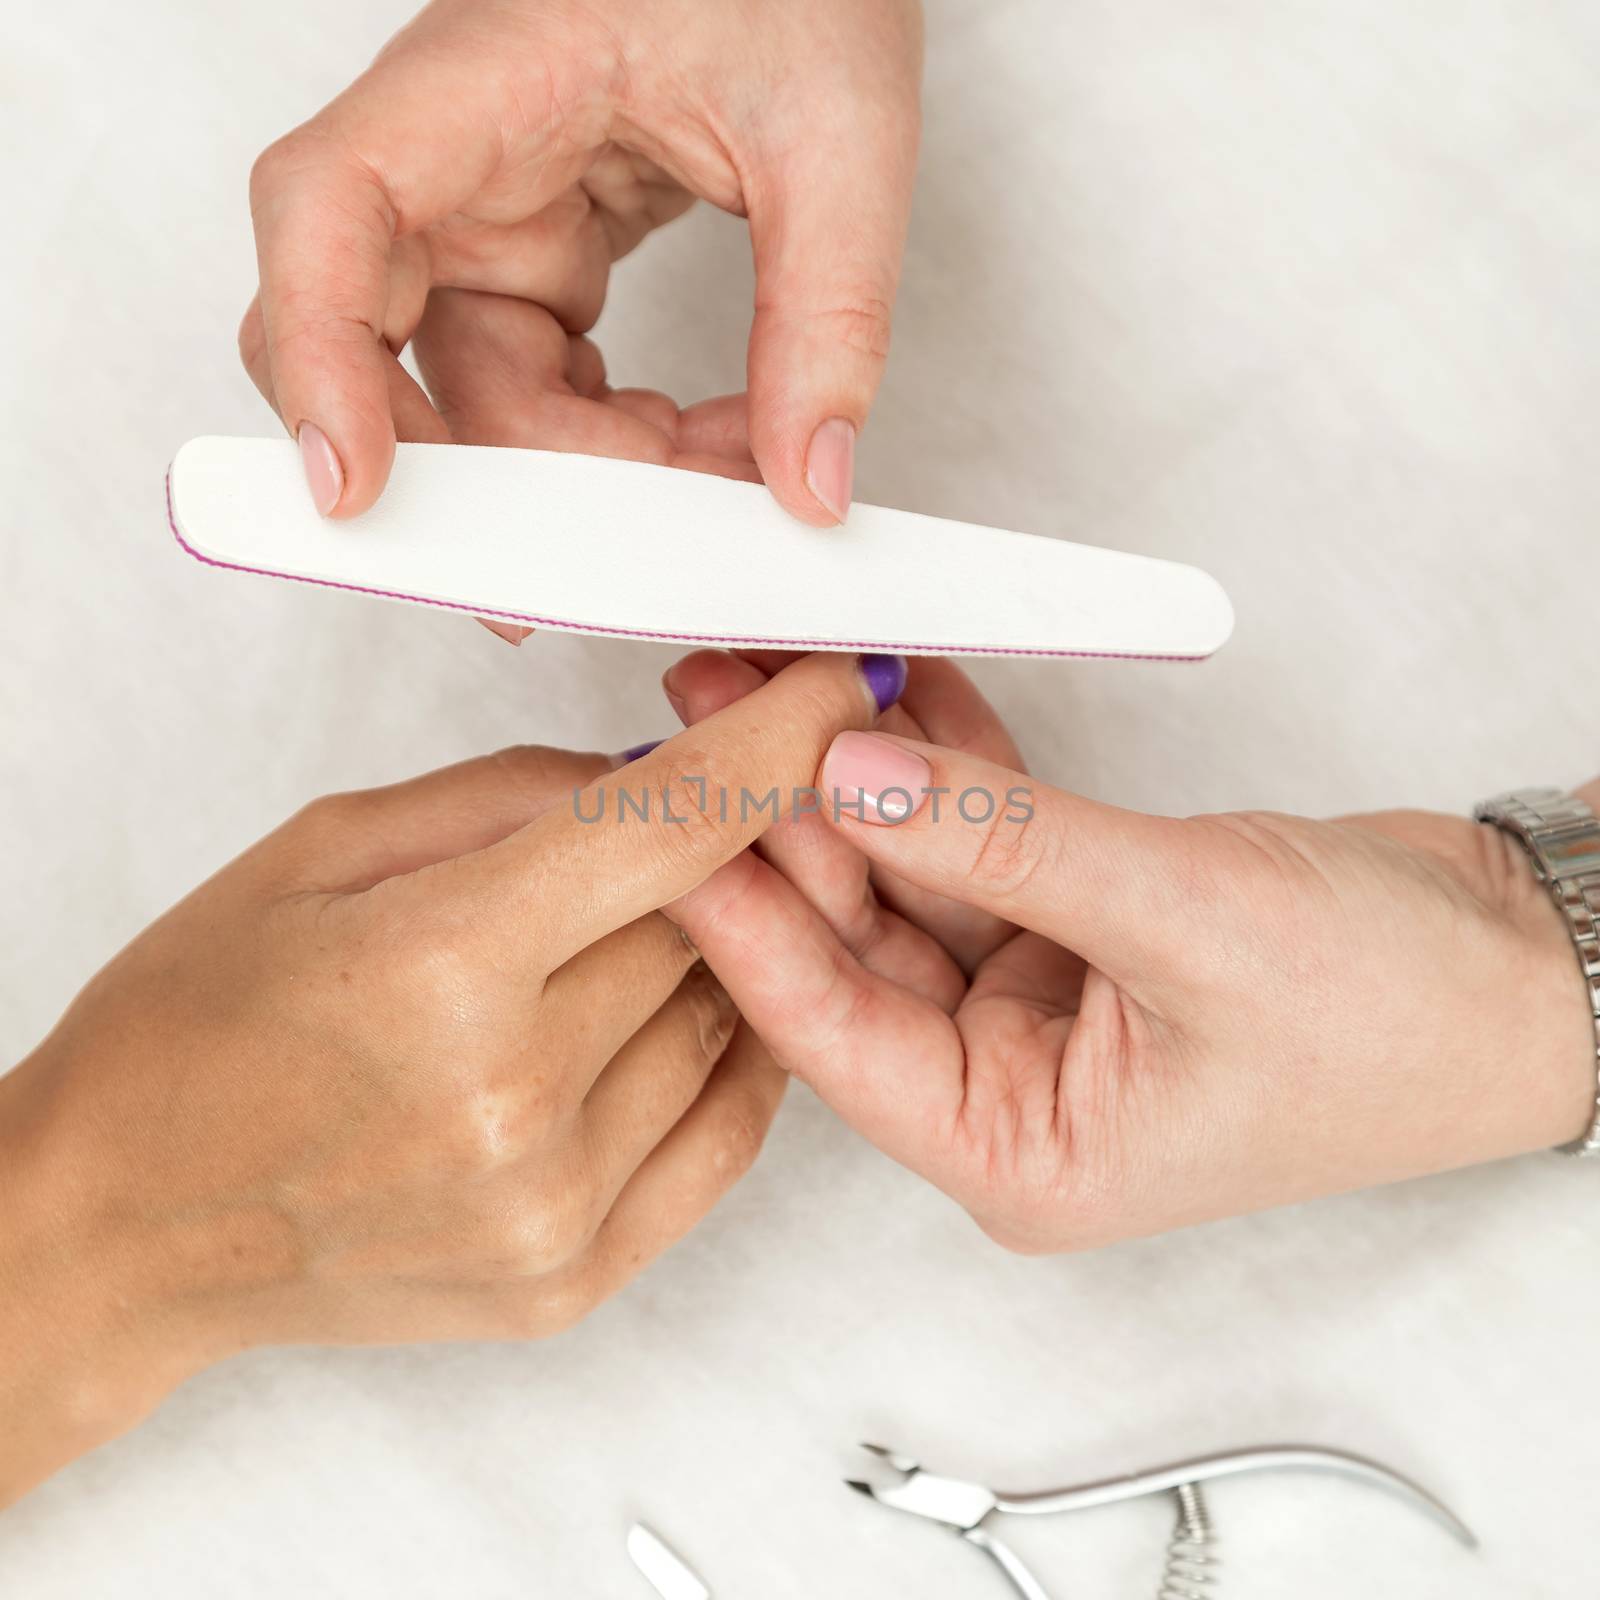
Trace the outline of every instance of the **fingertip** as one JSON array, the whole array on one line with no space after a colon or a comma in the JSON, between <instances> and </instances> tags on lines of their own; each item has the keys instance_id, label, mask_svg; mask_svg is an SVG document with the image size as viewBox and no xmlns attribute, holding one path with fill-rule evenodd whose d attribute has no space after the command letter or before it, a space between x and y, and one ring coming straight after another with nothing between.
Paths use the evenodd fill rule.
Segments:
<instances>
[{"instance_id":1,"label":"fingertip","mask_svg":"<svg viewBox=\"0 0 1600 1600\"><path fill-rule=\"evenodd\" d=\"M338 521L355 517L372 508L385 488L393 465L396 443L391 426L381 430L373 430L373 437L365 440L357 435L353 442L348 430L335 446L330 438L330 447L340 465L341 478L340 491L334 509L324 514Z\"/></svg>"},{"instance_id":2,"label":"fingertip","mask_svg":"<svg viewBox=\"0 0 1600 1600\"><path fill-rule=\"evenodd\" d=\"M904 656L893 654L867 654L859 657L859 665L862 676L873 696L877 710L881 714L896 703L905 689L909 673L908 662Z\"/></svg>"},{"instance_id":3,"label":"fingertip","mask_svg":"<svg viewBox=\"0 0 1600 1600\"><path fill-rule=\"evenodd\" d=\"M757 667L724 650L706 650L694 651L668 668L662 679L662 688L673 710L685 727L698 722L740 699L766 682L768 676Z\"/></svg>"},{"instance_id":4,"label":"fingertip","mask_svg":"<svg viewBox=\"0 0 1600 1600\"><path fill-rule=\"evenodd\" d=\"M757 456L757 467L768 490L786 512L808 526L819 528L837 527L842 519L821 501L806 481L803 462L786 460L780 468Z\"/></svg>"},{"instance_id":5,"label":"fingertip","mask_svg":"<svg viewBox=\"0 0 1600 1600\"><path fill-rule=\"evenodd\" d=\"M820 421L796 409L792 399L781 407L753 387L750 398L751 448L762 481L784 510L807 525L820 528L837 527L846 517L853 497L856 441L860 432L856 423L831 408L823 409ZM804 360L804 352L795 350L794 359Z\"/></svg>"},{"instance_id":6,"label":"fingertip","mask_svg":"<svg viewBox=\"0 0 1600 1600\"><path fill-rule=\"evenodd\" d=\"M813 527L836 527L846 522L853 500L856 447L860 430L845 416L831 416L816 424L802 452L793 445L770 445L757 451L757 464L770 491L787 512Z\"/></svg>"}]
</instances>

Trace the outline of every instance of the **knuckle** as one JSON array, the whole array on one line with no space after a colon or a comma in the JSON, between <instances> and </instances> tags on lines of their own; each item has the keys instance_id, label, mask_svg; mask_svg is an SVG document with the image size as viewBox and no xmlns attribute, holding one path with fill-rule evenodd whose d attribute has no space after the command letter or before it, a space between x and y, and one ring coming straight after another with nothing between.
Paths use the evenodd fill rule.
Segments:
<instances>
[{"instance_id":1,"label":"knuckle","mask_svg":"<svg viewBox=\"0 0 1600 1600\"><path fill-rule=\"evenodd\" d=\"M720 1058L731 1037L738 1018L738 1012L728 992L705 964L701 961L689 970L680 987L689 1010L696 1054L700 1060L710 1062Z\"/></svg>"},{"instance_id":2,"label":"knuckle","mask_svg":"<svg viewBox=\"0 0 1600 1600\"><path fill-rule=\"evenodd\" d=\"M450 1096L452 1112L442 1131L441 1165L449 1178L470 1182L504 1171L523 1151L520 1123L509 1097L491 1090L455 1091Z\"/></svg>"},{"instance_id":3,"label":"knuckle","mask_svg":"<svg viewBox=\"0 0 1600 1600\"><path fill-rule=\"evenodd\" d=\"M973 1212L973 1219L984 1236L991 1242L1010 1253L1024 1255L1032 1253L1027 1248L1021 1231L1012 1217L1005 1213Z\"/></svg>"},{"instance_id":4,"label":"knuckle","mask_svg":"<svg viewBox=\"0 0 1600 1600\"><path fill-rule=\"evenodd\" d=\"M292 173L303 165L304 135L296 130L280 137L264 148L253 162L249 177L249 193L253 209L275 193Z\"/></svg>"},{"instance_id":5,"label":"knuckle","mask_svg":"<svg viewBox=\"0 0 1600 1600\"><path fill-rule=\"evenodd\" d=\"M406 887L382 882L369 892L362 960L380 981L381 1003L388 1008L381 1024L391 1031L403 1030L416 1056L445 1096L516 1090L519 1063L525 1064L523 997L486 956L480 936L441 906L418 906Z\"/></svg>"},{"instance_id":6,"label":"knuckle","mask_svg":"<svg viewBox=\"0 0 1600 1600\"><path fill-rule=\"evenodd\" d=\"M726 1189L748 1172L760 1154L775 1108L765 1097L751 1089L726 1095L717 1110L713 1142L712 1169L721 1189Z\"/></svg>"},{"instance_id":7,"label":"knuckle","mask_svg":"<svg viewBox=\"0 0 1600 1600\"><path fill-rule=\"evenodd\" d=\"M237 336L237 345L241 361L248 371L254 372L264 361L266 350L264 321L257 306L252 304L240 323Z\"/></svg>"},{"instance_id":8,"label":"knuckle","mask_svg":"<svg viewBox=\"0 0 1600 1600\"><path fill-rule=\"evenodd\" d=\"M1067 1253L1074 1249L1073 1244L1058 1231L1047 1232L1027 1218L1007 1215L976 1217L979 1228L989 1240L1011 1254L1034 1258L1052 1254Z\"/></svg>"},{"instance_id":9,"label":"knuckle","mask_svg":"<svg viewBox=\"0 0 1600 1600\"><path fill-rule=\"evenodd\" d=\"M718 816L718 787L704 763L682 759L671 761L661 774L655 789L660 806L650 820L657 848L670 863L697 864L714 858L727 829Z\"/></svg>"},{"instance_id":10,"label":"knuckle","mask_svg":"<svg viewBox=\"0 0 1600 1600\"><path fill-rule=\"evenodd\" d=\"M287 132L262 149L250 168L248 195L253 216L280 206L314 186L319 192L327 189L330 177L354 172L348 149L322 117ZM346 204L340 194L318 193L321 202L332 207Z\"/></svg>"},{"instance_id":11,"label":"knuckle","mask_svg":"<svg viewBox=\"0 0 1600 1600\"><path fill-rule=\"evenodd\" d=\"M775 320L790 333L812 338L821 337L877 364L886 361L890 346L892 314L891 302L874 290L865 288L859 291L841 293L822 304L793 306L758 296L757 313Z\"/></svg>"},{"instance_id":12,"label":"knuckle","mask_svg":"<svg viewBox=\"0 0 1600 1600\"><path fill-rule=\"evenodd\" d=\"M990 896L1007 899L1023 896L1046 863L1049 852L1047 830L1040 826L1036 813L1019 817L1008 815L1005 808L997 807L993 815L980 826L981 832L969 872L970 878Z\"/></svg>"},{"instance_id":13,"label":"knuckle","mask_svg":"<svg viewBox=\"0 0 1600 1600\"><path fill-rule=\"evenodd\" d=\"M348 178L360 182L362 188L376 187L376 174L356 159L347 138L325 112L270 142L253 161L249 177L249 198L253 212L281 202L289 192L312 185L325 190L330 178ZM347 186L353 195L354 187L338 183L337 190L320 196L328 206L342 207L348 203Z\"/></svg>"},{"instance_id":14,"label":"knuckle","mask_svg":"<svg viewBox=\"0 0 1600 1600\"><path fill-rule=\"evenodd\" d=\"M344 353L363 350L383 335L381 326L365 316L327 305L323 290L289 289L280 289L274 300L273 349L280 358L286 352L326 350Z\"/></svg>"},{"instance_id":15,"label":"knuckle","mask_svg":"<svg viewBox=\"0 0 1600 1600\"><path fill-rule=\"evenodd\" d=\"M325 795L308 802L288 820L281 830L281 836L308 860L327 861L341 859L366 837L373 821L373 802L370 794L359 790Z\"/></svg>"},{"instance_id":16,"label":"knuckle","mask_svg":"<svg viewBox=\"0 0 1600 1600\"><path fill-rule=\"evenodd\" d=\"M372 799L369 791L341 791L317 797L302 807L295 822L310 831L340 830L359 825L370 818Z\"/></svg>"},{"instance_id":17,"label":"knuckle","mask_svg":"<svg viewBox=\"0 0 1600 1600\"><path fill-rule=\"evenodd\" d=\"M581 785L593 775L594 763L578 753L538 745L513 745L496 751L489 759L511 788L531 803L544 801L556 788L571 784Z\"/></svg>"},{"instance_id":18,"label":"knuckle","mask_svg":"<svg viewBox=\"0 0 1600 1600\"><path fill-rule=\"evenodd\" d=\"M818 319L836 342L848 349L875 362L887 361L891 339L891 309L888 301L878 296L864 295L834 306L820 313Z\"/></svg>"},{"instance_id":19,"label":"knuckle","mask_svg":"<svg viewBox=\"0 0 1600 1600\"><path fill-rule=\"evenodd\" d=\"M496 1228L493 1241L494 1262L510 1275L521 1277L544 1277L565 1267L586 1248L596 1229L595 1207L586 1191L574 1184L541 1194L523 1197L507 1207Z\"/></svg>"},{"instance_id":20,"label":"knuckle","mask_svg":"<svg viewBox=\"0 0 1600 1600\"><path fill-rule=\"evenodd\" d=\"M577 1325L595 1309L601 1299L585 1274L573 1270L562 1273L551 1282L541 1286L537 1297L528 1304L526 1312L528 1325L527 1337L536 1338L552 1337Z\"/></svg>"},{"instance_id":21,"label":"knuckle","mask_svg":"<svg viewBox=\"0 0 1600 1600\"><path fill-rule=\"evenodd\" d=\"M511 777L535 780L543 778L552 768L562 761L571 759L570 753L545 746L529 744L513 744L494 751L490 759Z\"/></svg>"},{"instance_id":22,"label":"knuckle","mask_svg":"<svg viewBox=\"0 0 1600 1600\"><path fill-rule=\"evenodd\" d=\"M1048 1202L1038 1196L1033 1204L1018 1204L1016 1200L973 1212L974 1220L986 1237L1009 1253L1025 1257L1079 1253L1095 1248L1114 1237L1087 1199L1079 1197L1063 1205L1059 1198Z\"/></svg>"}]
</instances>

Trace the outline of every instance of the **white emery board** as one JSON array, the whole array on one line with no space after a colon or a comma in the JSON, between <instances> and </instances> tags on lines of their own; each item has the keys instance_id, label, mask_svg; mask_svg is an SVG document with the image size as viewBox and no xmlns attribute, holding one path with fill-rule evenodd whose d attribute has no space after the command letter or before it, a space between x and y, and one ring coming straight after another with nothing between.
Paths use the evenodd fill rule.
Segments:
<instances>
[{"instance_id":1,"label":"white emery board","mask_svg":"<svg viewBox=\"0 0 1600 1600\"><path fill-rule=\"evenodd\" d=\"M185 550L207 564L551 629L679 643L907 653L1199 659L1221 647L1232 629L1232 607L1215 579L1188 565L867 505L855 505L843 527L812 528L791 517L758 485L653 465L564 453L474 446L399 444L386 491L372 509L353 519L323 520L310 502L296 446L288 441L204 436L182 446L168 476L171 529Z\"/></svg>"}]
</instances>

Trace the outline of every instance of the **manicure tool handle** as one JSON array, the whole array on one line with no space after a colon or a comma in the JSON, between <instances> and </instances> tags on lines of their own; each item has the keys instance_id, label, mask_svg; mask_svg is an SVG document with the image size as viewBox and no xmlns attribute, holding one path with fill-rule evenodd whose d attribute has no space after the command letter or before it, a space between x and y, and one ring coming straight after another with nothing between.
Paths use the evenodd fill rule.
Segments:
<instances>
[{"instance_id":1,"label":"manicure tool handle","mask_svg":"<svg viewBox=\"0 0 1600 1600\"><path fill-rule=\"evenodd\" d=\"M1047 1592L1015 1553L980 1526L962 1532L960 1536L986 1553L1000 1568L1023 1600L1052 1600Z\"/></svg>"},{"instance_id":2,"label":"manicure tool handle","mask_svg":"<svg viewBox=\"0 0 1600 1600\"><path fill-rule=\"evenodd\" d=\"M1255 1471L1309 1470L1347 1476L1393 1493L1430 1516L1468 1548L1478 1543L1470 1529L1445 1505L1420 1485L1372 1460L1349 1453L1315 1446L1281 1445L1193 1459L1146 1472L1111 1478L1067 1489L1019 1494L996 1493L996 1511L1008 1514L1037 1515L1053 1514L1137 1498L1194 1483Z\"/></svg>"}]
</instances>

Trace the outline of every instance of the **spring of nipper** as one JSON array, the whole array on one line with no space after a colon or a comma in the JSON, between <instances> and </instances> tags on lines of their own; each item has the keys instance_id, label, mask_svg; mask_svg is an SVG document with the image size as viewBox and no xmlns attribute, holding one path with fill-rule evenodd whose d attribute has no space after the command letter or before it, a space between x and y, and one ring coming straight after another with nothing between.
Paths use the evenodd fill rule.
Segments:
<instances>
[{"instance_id":1,"label":"spring of nipper","mask_svg":"<svg viewBox=\"0 0 1600 1600\"><path fill-rule=\"evenodd\" d=\"M1178 1504L1176 1525L1168 1547L1162 1585L1156 1600L1215 1600L1219 1558L1213 1553L1216 1542L1203 1494L1198 1484L1180 1484L1174 1491Z\"/></svg>"}]
</instances>

